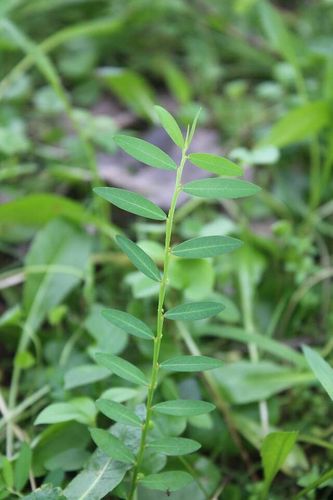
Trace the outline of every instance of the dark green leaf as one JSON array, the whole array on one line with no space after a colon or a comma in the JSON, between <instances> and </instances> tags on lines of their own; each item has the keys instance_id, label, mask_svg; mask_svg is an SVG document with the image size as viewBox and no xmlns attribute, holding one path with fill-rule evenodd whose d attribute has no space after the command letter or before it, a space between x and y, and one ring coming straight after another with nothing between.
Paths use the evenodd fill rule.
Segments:
<instances>
[{"instance_id":1,"label":"dark green leaf","mask_svg":"<svg viewBox=\"0 0 333 500\"><path fill-rule=\"evenodd\" d=\"M215 409L215 406L211 403L199 400L171 400L154 405L154 410L158 413L169 415L178 416L195 416L200 415L211 412Z\"/></svg>"},{"instance_id":2,"label":"dark green leaf","mask_svg":"<svg viewBox=\"0 0 333 500\"><path fill-rule=\"evenodd\" d=\"M103 353L96 353L96 359L97 363L108 368L112 372L124 379L132 382L138 384L148 385L148 381L142 371L131 363L117 356Z\"/></svg>"},{"instance_id":3,"label":"dark green leaf","mask_svg":"<svg viewBox=\"0 0 333 500\"><path fill-rule=\"evenodd\" d=\"M196 197L200 197L210 199L232 199L250 196L260 191L259 187L249 182L241 180L235 179L211 178L206 178L208 179L196 180L188 183L184 185L183 190L186 193Z\"/></svg>"},{"instance_id":4,"label":"dark green leaf","mask_svg":"<svg viewBox=\"0 0 333 500\"><path fill-rule=\"evenodd\" d=\"M150 328L143 322L137 318L130 314L119 310L113 309L107 309L102 312L103 317L107 319L110 323L122 329L127 333L140 338L145 339L154 339L154 334Z\"/></svg>"},{"instance_id":5,"label":"dark green leaf","mask_svg":"<svg viewBox=\"0 0 333 500\"><path fill-rule=\"evenodd\" d=\"M138 427L141 427L142 423L139 417L131 410L119 403L105 399L100 399L96 401L96 407L106 416L114 421L122 423L126 425L130 425Z\"/></svg>"},{"instance_id":6,"label":"dark green leaf","mask_svg":"<svg viewBox=\"0 0 333 500\"><path fill-rule=\"evenodd\" d=\"M148 447L159 453L165 454L169 456L179 456L184 455L195 452L201 447L200 443L190 439L184 438L170 437L163 438L157 439L152 442L148 444Z\"/></svg>"},{"instance_id":7,"label":"dark green leaf","mask_svg":"<svg viewBox=\"0 0 333 500\"><path fill-rule=\"evenodd\" d=\"M93 190L95 193L116 206L128 212L151 219L162 221L166 219L166 215L163 210L152 202L141 195L121 188L98 187Z\"/></svg>"},{"instance_id":8,"label":"dark green leaf","mask_svg":"<svg viewBox=\"0 0 333 500\"><path fill-rule=\"evenodd\" d=\"M222 367L222 362L214 358L209 357L205 356L178 356L162 362L160 366L167 371L174 372L189 372L204 371Z\"/></svg>"},{"instance_id":9,"label":"dark green leaf","mask_svg":"<svg viewBox=\"0 0 333 500\"><path fill-rule=\"evenodd\" d=\"M209 236L205 237L200 237L191 239L177 245L172 249L172 253L177 256L184 258L205 258L212 257L227 253L239 248L243 245L242 241L231 237L223 236Z\"/></svg>"},{"instance_id":10,"label":"dark green leaf","mask_svg":"<svg viewBox=\"0 0 333 500\"><path fill-rule=\"evenodd\" d=\"M161 273L152 259L136 244L129 239L123 236L116 236L116 241L119 246L128 257L135 267L152 280L156 281L160 281L161 277Z\"/></svg>"},{"instance_id":11,"label":"dark green leaf","mask_svg":"<svg viewBox=\"0 0 333 500\"><path fill-rule=\"evenodd\" d=\"M169 310L165 313L165 317L170 320L191 321L203 319L216 315L224 309L224 305L216 302L191 302L193 303L188 303L177 306Z\"/></svg>"},{"instance_id":12,"label":"dark green leaf","mask_svg":"<svg viewBox=\"0 0 333 500\"><path fill-rule=\"evenodd\" d=\"M306 359L311 369L320 383L328 394L332 401L333 399L333 370L329 364L314 350L307 346L303 346L303 351Z\"/></svg>"},{"instance_id":13,"label":"dark green leaf","mask_svg":"<svg viewBox=\"0 0 333 500\"><path fill-rule=\"evenodd\" d=\"M160 120L161 124L169 136L173 141L179 148L183 148L184 144L184 139L181 131L175 119L167 110L160 106L154 106L155 109Z\"/></svg>"},{"instance_id":14,"label":"dark green leaf","mask_svg":"<svg viewBox=\"0 0 333 500\"><path fill-rule=\"evenodd\" d=\"M177 165L166 153L156 146L139 138L123 135L114 135L114 140L118 146L125 151L125 152L139 161L150 166L167 170L177 170Z\"/></svg>"},{"instance_id":15,"label":"dark green leaf","mask_svg":"<svg viewBox=\"0 0 333 500\"><path fill-rule=\"evenodd\" d=\"M100 449L110 457L114 459L122 462L131 464L135 462L135 457L132 451L123 444L118 438L114 436L108 431L96 428L91 428L90 431L93 440Z\"/></svg>"},{"instance_id":16,"label":"dark green leaf","mask_svg":"<svg viewBox=\"0 0 333 500\"><path fill-rule=\"evenodd\" d=\"M17 459L15 463L14 470L14 483L16 491L21 491L24 487L29 477L29 473L30 469L32 455L30 447L27 443L23 442Z\"/></svg>"},{"instance_id":17,"label":"dark green leaf","mask_svg":"<svg viewBox=\"0 0 333 500\"><path fill-rule=\"evenodd\" d=\"M149 489L164 491L176 491L186 486L193 481L192 476L186 472L182 471L169 471L156 474L152 474L144 477L140 482L143 486Z\"/></svg>"},{"instance_id":18,"label":"dark green leaf","mask_svg":"<svg viewBox=\"0 0 333 500\"><path fill-rule=\"evenodd\" d=\"M213 173L222 176L238 176L243 175L243 169L231 161L225 158L219 156L206 153L193 153L189 155L189 161L198 167L202 169Z\"/></svg>"}]
</instances>

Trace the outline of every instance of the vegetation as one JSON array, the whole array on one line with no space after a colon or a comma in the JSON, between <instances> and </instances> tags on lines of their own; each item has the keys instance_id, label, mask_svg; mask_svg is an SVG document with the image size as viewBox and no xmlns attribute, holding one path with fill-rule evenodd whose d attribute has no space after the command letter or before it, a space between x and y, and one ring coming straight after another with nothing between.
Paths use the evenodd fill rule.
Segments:
<instances>
[{"instance_id":1,"label":"vegetation","mask_svg":"<svg viewBox=\"0 0 333 500\"><path fill-rule=\"evenodd\" d=\"M235 499L330 498L333 481L331 425L329 410L333 396L332 347L332 186L333 144L332 127L333 70L331 29L333 16L331 0L286 3L263 0L204 1L92 0L2 0L0 7L0 258L0 385L0 498L91 500L114 498L147 500L170 496L174 499Z\"/></svg>"}]
</instances>

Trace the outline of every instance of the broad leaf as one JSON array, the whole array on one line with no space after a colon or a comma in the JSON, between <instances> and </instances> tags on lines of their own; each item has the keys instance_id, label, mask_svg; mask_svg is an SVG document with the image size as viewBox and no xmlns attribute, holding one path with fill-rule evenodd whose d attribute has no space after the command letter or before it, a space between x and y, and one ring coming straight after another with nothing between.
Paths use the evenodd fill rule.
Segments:
<instances>
[{"instance_id":1,"label":"broad leaf","mask_svg":"<svg viewBox=\"0 0 333 500\"><path fill-rule=\"evenodd\" d=\"M93 440L100 449L110 457L116 460L126 463L132 464L135 460L135 456L132 451L128 448L116 437L109 432L105 430L96 428L91 428L90 431Z\"/></svg>"},{"instance_id":2,"label":"broad leaf","mask_svg":"<svg viewBox=\"0 0 333 500\"><path fill-rule=\"evenodd\" d=\"M217 314L224 309L224 305L216 302L193 302L180 305L168 310L165 314L165 317L170 320L189 321L199 320L203 319L208 318Z\"/></svg>"},{"instance_id":3,"label":"broad leaf","mask_svg":"<svg viewBox=\"0 0 333 500\"><path fill-rule=\"evenodd\" d=\"M179 416L195 416L205 414L210 412L214 410L215 406L211 403L199 400L171 400L156 404L153 408L155 412L168 415Z\"/></svg>"},{"instance_id":4,"label":"broad leaf","mask_svg":"<svg viewBox=\"0 0 333 500\"><path fill-rule=\"evenodd\" d=\"M214 358L209 357L205 356L177 356L161 363L160 367L167 371L174 372L189 372L204 371L222 367L222 362Z\"/></svg>"},{"instance_id":5,"label":"broad leaf","mask_svg":"<svg viewBox=\"0 0 333 500\"><path fill-rule=\"evenodd\" d=\"M14 484L17 491L21 491L23 489L29 478L29 474L30 470L32 454L31 449L27 443L23 442L20 449L19 454L14 466Z\"/></svg>"},{"instance_id":6,"label":"broad leaf","mask_svg":"<svg viewBox=\"0 0 333 500\"><path fill-rule=\"evenodd\" d=\"M76 387L93 383L106 378L110 376L110 372L106 368L91 364L85 365L80 365L70 369L66 372L64 377L65 385L65 389L72 389Z\"/></svg>"},{"instance_id":7,"label":"broad leaf","mask_svg":"<svg viewBox=\"0 0 333 500\"><path fill-rule=\"evenodd\" d=\"M311 369L320 383L328 394L333 401L333 370L329 364L314 350L307 346L303 346L303 351L306 359Z\"/></svg>"},{"instance_id":8,"label":"broad leaf","mask_svg":"<svg viewBox=\"0 0 333 500\"><path fill-rule=\"evenodd\" d=\"M182 471L168 471L156 474L152 474L147 476L140 480L140 484L149 489L171 492L176 491L186 486L193 481L192 477L189 473Z\"/></svg>"},{"instance_id":9,"label":"broad leaf","mask_svg":"<svg viewBox=\"0 0 333 500\"><path fill-rule=\"evenodd\" d=\"M151 219L162 221L166 219L166 215L163 210L152 202L141 195L121 188L98 187L93 190L95 193L116 206L128 212Z\"/></svg>"},{"instance_id":10,"label":"broad leaf","mask_svg":"<svg viewBox=\"0 0 333 500\"><path fill-rule=\"evenodd\" d=\"M167 110L160 106L155 106L154 108L156 111L161 124L169 136L173 141L179 148L183 148L184 144L184 139L181 131L175 119Z\"/></svg>"},{"instance_id":11,"label":"broad leaf","mask_svg":"<svg viewBox=\"0 0 333 500\"><path fill-rule=\"evenodd\" d=\"M205 153L194 153L189 155L189 161L198 167L202 169L221 176L239 176L243 175L243 169L231 161L225 158L216 155Z\"/></svg>"},{"instance_id":12,"label":"broad leaf","mask_svg":"<svg viewBox=\"0 0 333 500\"><path fill-rule=\"evenodd\" d=\"M150 166L167 170L177 170L177 165L166 153L156 146L148 142L138 138L124 135L116 135L113 139L119 147L125 151L125 152L139 161Z\"/></svg>"},{"instance_id":13,"label":"broad leaf","mask_svg":"<svg viewBox=\"0 0 333 500\"><path fill-rule=\"evenodd\" d=\"M122 329L127 333L140 338L145 339L154 339L154 334L150 328L142 321L130 314L119 310L113 309L107 309L102 312L103 317L109 321L112 324Z\"/></svg>"},{"instance_id":14,"label":"broad leaf","mask_svg":"<svg viewBox=\"0 0 333 500\"><path fill-rule=\"evenodd\" d=\"M264 440L261 449L261 455L264 472L264 491L268 492L271 483L278 472L280 470L296 442L298 434L297 432L274 432L267 435Z\"/></svg>"},{"instance_id":15,"label":"broad leaf","mask_svg":"<svg viewBox=\"0 0 333 500\"><path fill-rule=\"evenodd\" d=\"M142 423L139 417L131 410L119 403L105 399L100 399L96 401L96 406L104 415L113 420L120 423L137 427L141 427Z\"/></svg>"},{"instance_id":16,"label":"broad leaf","mask_svg":"<svg viewBox=\"0 0 333 500\"><path fill-rule=\"evenodd\" d=\"M96 412L94 403L90 398L84 397L76 398L68 402L51 404L42 410L35 421L34 425L59 423L74 420L80 423L91 425L94 421Z\"/></svg>"},{"instance_id":17,"label":"broad leaf","mask_svg":"<svg viewBox=\"0 0 333 500\"><path fill-rule=\"evenodd\" d=\"M116 241L119 246L128 257L135 267L152 280L156 281L160 281L161 277L161 273L152 259L136 244L129 239L123 236L117 236Z\"/></svg>"},{"instance_id":18,"label":"broad leaf","mask_svg":"<svg viewBox=\"0 0 333 500\"><path fill-rule=\"evenodd\" d=\"M231 237L223 236L208 236L206 237L199 237L188 240L173 247L172 252L176 256L184 258L207 258L216 256L230 252L239 248L243 245L242 241Z\"/></svg>"},{"instance_id":19,"label":"broad leaf","mask_svg":"<svg viewBox=\"0 0 333 500\"><path fill-rule=\"evenodd\" d=\"M90 238L84 233L71 224L60 219L52 221L37 234L27 255L25 263L27 276L23 292L23 301L24 309L27 315L26 328L29 336L38 328L50 310L59 304L70 291L83 279L85 267L88 263L90 251ZM41 272L28 272L34 269Z\"/></svg>"},{"instance_id":20,"label":"broad leaf","mask_svg":"<svg viewBox=\"0 0 333 500\"><path fill-rule=\"evenodd\" d=\"M254 184L246 181L235 179L211 178L206 178L208 179L196 180L188 183L184 185L183 190L186 193L196 197L211 199L232 199L246 197L255 194L260 191L260 188Z\"/></svg>"},{"instance_id":21,"label":"broad leaf","mask_svg":"<svg viewBox=\"0 0 333 500\"><path fill-rule=\"evenodd\" d=\"M149 443L148 447L159 453L165 454L169 456L179 456L188 454L192 453L196 451L201 447L200 443L190 439L185 438L171 437L157 439Z\"/></svg>"},{"instance_id":22,"label":"broad leaf","mask_svg":"<svg viewBox=\"0 0 333 500\"><path fill-rule=\"evenodd\" d=\"M96 353L96 359L97 363L108 368L112 372L124 379L132 382L138 384L148 385L148 381L142 371L131 363L117 356L103 353Z\"/></svg>"}]
</instances>

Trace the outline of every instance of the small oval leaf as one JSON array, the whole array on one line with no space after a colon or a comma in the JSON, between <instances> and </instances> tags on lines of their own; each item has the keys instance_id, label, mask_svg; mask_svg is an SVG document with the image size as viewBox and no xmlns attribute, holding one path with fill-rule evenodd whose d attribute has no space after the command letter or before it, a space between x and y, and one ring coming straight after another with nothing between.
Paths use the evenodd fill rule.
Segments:
<instances>
[{"instance_id":1,"label":"small oval leaf","mask_svg":"<svg viewBox=\"0 0 333 500\"><path fill-rule=\"evenodd\" d=\"M191 239L177 245L172 250L172 254L184 258L207 258L216 256L230 252L239 248L243 245L242 241L235 238L224 236L208 236L206 237L200 237Z\"/></svg>"},{"instance_id":2,"label":"small oval leaf","mask_svg":"<svg viewBox=\"0 0 333 500\"><path fill-rule=\"evenodd\" d=\"M166 153L156 146L148 142L138 138L124 135L115 135L113 138L117 145L128 154L137 160L147 165L158 168L168 170L177 170L177 165Z\"/></svg>"},{"instance_id":3,"label":"small oval leaf","mask_svg":"<svg viewBox=\"0 0 333 500\"><path fill-rule=\"evenodd\" d=\"M211 199L231 199L240 198L256 194L262 189L256 185L246 181L235 179L211 178L196 180L188 183L183 186L183 191L186 193L196 197Z\"/></svg>"},{"instance_id":4,"label":"small oval leaf","mask_svg":"<svg viewBox=\"0 0 333 500\"><path fill-rule=\"evenodd\" d=\"M130 314L119 310L113 309L107 309L102 312L103 317L109 321L113 325L120 328L125 332L139 338L146 339L154 339L154 334L150 328L142 321Z\"/></svg>"},{"instance_id":5,"label":"small oval leaf","mask_svg":"<svg viewBox=\"0 0 333 500\"><path fill-rule=\"evenodd\" d=\"M107 201L128 212L154 220L164 221L166 219L166 215L162 209L149 200L137 193L120 188L98 187L93 189L94 193L95 193Z\"/></svg>"},{"instance_id":6,"label":"small oval leaf","mask_svg":"<svg viewBox=\"0 0 333 500\"><path fill-rule=\"evenodd\" d=\"M167 110L160 106L154 106L155 109L159 118L161 124L169 136L173 141L179 148L183 148L184 144L184 139L181 131L175 119Z\"/></svg>"},{"instance_id":7,"label":"small oval leaf","mask_svg":"<svg viewBox=\"0 0 333 500\"><path fill-rule=\"evenodd\" d=\"M213 369L220 368L223 364L220 360L213 358L205 356L178 356L162 362L160 366L167 371L174 372L188 372L205 371Z\"/></svg>"},{"instance_id":8,"label":"small oval leaf","mask_svg":"<svg viewBox=\"0 0 333 500\"><path fill-rule=\"evenodd\" d=\"M153 410L159 413L168 415L185 417L190 416L196 416L208 413L214 410L216 406L211 403L199 400L171 400L154 405Z\"/></svg>"},{"instance_id":9,"label":"small oval leaf","mask_svg":"<svg viewBox=\"0 0 333 500\"><path fill-rule=\"evenodd\" d=\"M198 450L201 446L198 442L191 439L174 437L167 437L155 440L148 444L148 447L152 449L158 453L164 454L168 456L179 456L189 454L194 452Z\"/></svg>"},{"instance_id":10,"label":"small oval leaf","mask_svg":"<svg viewBox=\"0 0 333 500\"><path fill-rule=\"evenodd\" d=\"M161 273L154 262L137 244L133 242L129 239L123 236L116 236L116 241L119 246L138 270L154 281L160 281L161 277Z\"/></svg>"},{"instance_id":11,"label":"small oval leaf","mask_svg":"<svg viewBox=\"0 0 333 500\"><path fill-rule=\"evenodd\" d=\"M165 314L165 318L172 320L187 321L191 321L203 319L216 315L220 312L225 308L223 304L215 302L194 302L192 303L188 303L177 306L169 310Z\"/></svg>"},{"instance_id":12,"label":"small oval leaf","mask_svg":"<svg viewBox=\"0 0 333 500\"><path fill-rule=\"evenodd\" d=\"M96 428L91 428L90 430L91 436L96 445L106 454L110 457L116 460L127 463L132 464L135 462L135 457L131 450L124 445L120 440L105 430Z\"/></svg>"},{"instance_id":13,"label":"small oval leaf","mask_svg":"<svg viewBox=\"0 0 333 500\"><path fill-rule=\"evenodd\" d=\"M188 156L190 162L196 166L202 169L221 176L239 176L243 175L243 170L242 168L226 158L211 154L205 153L193 153Z\"/></svg>"},{"instance_id":14,"label":"small oval leaf","mask_svg":"<svg viewBox=\"0 0 333 500\"><path fill-rule=\"evenodd\" d=\"M96 402L96 406L100 412L104 414L107 417L117 422L137 427L141 427L142 422L138 416L131 410L119 403L112 401L104 399L98 399Z\"/></svg>"},{"instance_id":15,"label":"small oval leaf","mask_svg":"<svg viewBox=\"0 0 333 500\"><path fill-rule=\"evenodd\" d=\"M148 381L142 371L131 363L117 356L98 352L95 356L97 363L108 368L112 372L124 379L132 382L136 384L148 385Z\"/></svg>"},{"instance_id":16,"label":"small oval leaf","mask_svg":"<svg viewBox=\"0 0 333 500\"><path fill-rule=\"evenodd\" d=\"M141 479L140 483L146 488L154 490L167 491L171 492L176 491L190 484L193 480L192 476L188 473L183 471L168 471L155 474L148 475Z\"/></svg>"}]
</instances>

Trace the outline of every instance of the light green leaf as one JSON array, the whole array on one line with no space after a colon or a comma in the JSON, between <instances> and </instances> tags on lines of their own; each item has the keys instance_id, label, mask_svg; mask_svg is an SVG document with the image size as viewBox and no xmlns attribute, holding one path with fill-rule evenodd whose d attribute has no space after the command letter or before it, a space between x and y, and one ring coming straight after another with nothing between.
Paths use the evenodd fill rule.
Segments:
<instances>
[{"instance_id":1,"label":"light green leaf","mask_svg":"<svg viewBox=\"0 0 333 500\"><path fill-rule=\"evenodd\" d=\"M160 106L155 106L154 108L156 111L159 118L161 124L169 136L173 141L179 148L183 148L184 144L184 139L181 131L175 119L167 110Z\"/></svg>"},{"instance_id":2,"label":"light green leaf","mask_svg":"<svg viewBox=\"0 0 333 500\"><path fill-rule=\"evenodd\" d=\"M29 478L29 474L31 463L32 454L31 449L27 443L23 442L17 459L14 466L14 483L16 491L21 491L24 487Z\"/></svg>"},{"instance_id":3,"label":"light green leaf","mask_svg":"<svg viewBox=\"0 0 333 500\"><path fill-rule=\"evenodd\" d=\"M198 442L187 438L169 437L165 438L160 438L148 443L148 447L152 449L158 453L166 454L168 456L179 456L189 454L194 452L198 450L201 446Z\"/></svg>"},{"instance_id":4,"label":"light green leaf","mask_svg":"<svg viewBox=\"0 0 333 500\"><path fill-rule=\"evenodd\" d=\"M270 132L263 142L265 144L273 145L279 147L283 147L303 140L315 135L329 123L330 119L330 109L329 104L325 101L317 101L313 102L310 102L290 111L279 120L272 128Z\"/></svg>"},{"instance_id":5,"label":"light green leaf","mask_svg":"<svg viewBox=\"0 0 333 500\"><path fill-rule=\"evenodd\" d=\"M128 154L144 164L154 167L166 170L177 170L177 165L166 153L156 146L148 142L138 138L124 135L115 135L113 138L117 145Z\"/></svg>"},{"instance_id":6,"label":"light green leaf","mask_svg":"<svg viewBox=\"0 0 333 500\"><path fill-rule=\"evenodd\" d=\"M133 399L137 397L140 391L136 388L124 387L112 387L103 392L101 396L104 399L106 399L114 401L120 403Z\"/></svg>"},{"instance_id":7,"label":"light green leaf","mask_svg":"<svg viewBox=\"0 0 333 500\"><path fill-rule=\"evenodd\" d=\"M243 169L230 160L216 155L205 153L193 153L188 156L190 162L202 169L221 176L239 176L243 175Z\"/></svg>"},{"instance_id":8,"label":"light green leaf","mask_svg":"<svg viewBox=\"0 0 333 500\"><path fill-rule=\"evenodd\" d=\"M85 385L93 383L97 381L102 380L110 376L110 372L106 368L98 366L91 364L86 364L75 367L71 369L66 372L64 377L65 385L66 390Z\"/></svg>"},{"instance_id":9,"label":"light green leaf","mask_svg":"<svg viewBox=\"0 0 333 500\"><path fill-rule=\"evenodd\" d=\"M127 425L131 425L137 427L141 427L142 423L139 417L131 410L119 403L105 399L98 399L96 402L96 406L104 415L113 420L121 423Z\"/></svg>"},{"instance_id":10,"label":"light green leaf","mask_svg":"<svg viewBox=\"0 0 333 500\"><path fill-rule=\"evenodd\" d=\"M47 424L51 424L70 421L73 420L83 424L92 424L94 421L96 413L95 406L93 402L90 398L82 397L73 399L71 401L63 403L55 403L51 404L42 410L35 421L33 425Z\"/></svg>"},{"instance_id":11,"label":"light green leaf","mask_svg":"<svg viewBox=\"0 0 333 500\"><path fill-rule=\"evenodd\" d=\"M153 410L159 413L168 415L179 416L195 416L205 414L210 412L214 410L215 406L211 403L199 400L171 400L154 405Z\"/></svg>"},{"instance_id":12,"label":"light green leaf","mask_svg":"<svg viewBox=\"0 0 333 500\"><path fill-rule=\"evenodd\" d=\"M103 353L96 353L96 359L97 363L108 368L112 372L124 379L132 382L138 384L148 385L148 381L142 371L131 363L117 356Z\"/></svg>"},{"instance_id":13,"label":"light green leaf","mask_svg":"<svg viewBox=\"0 0 333 500\"><path fill-rule=\"evenodd\" d=\"M154 334L150 328L142 321L130 314L119 310L113 309L107 309L102 312L103 317L109 321L112 324L122 329L127 333L142 339L154 339Z\"/></svg>"},{"instance_id":14,"label":"light green leaf","mask_svg":"<svg viewBox=\"0 0 333 500\"><path fill-rule=\"evenodd\" d=\"M261 455L264 472L264 491L267 493L274 478L283 465L296 442L298 434L297 432L282 432L274 432L267 435L264 440L261 449Z\"/></svg>"},{"instance_id":15,"label":"light green leaf","mask_svg":"<svg viewBox=\"0 0 333 500\"><path fill-rule=\"evenodd\" d=\"M154 220L164 221L166 219L166 215L163 210L152 202L141 195L121 188L98 187L93 189L95 193L116 206L128 212Z\"/></svg>"},{"instance_id":16,"label":"light green leaf","mask_svg":"<svg viewBox=\"0 0 333 500\"><path fill-rule=\"evenodd\" d=\"M314 350L307 346L303 346L303 352L308 364L318 380L328 394L333 401L333 370L329 364Z\"/></svg>"},{"instance_id":17,"label":"light green leaf","mask_svg":"<svg viewBox=\"0 0 333 500\"><path fill-rule=\"evenodd\" d=\"M123 444L118 438L114 436L109 432L105 430L96 428L91 428L90 431L93 440L98 447L105 453L110 457L114 459L122 462L131 464L135 462L135 457L132 451Z\"/></svg>"},{"instance_id":18,"label":"light green leaf","mask_svg":"<svg viewBox=\"0 0 333 500\"><path fill-rule=\"evenodd\" d=\"M172 254L184 258L207 258L216 256L230 252L239 248L243 245L242 241L231 237L223 236L208 236L206 237L200 237L191 239L177 245L172 250Z\"/></svg>"},{"instance_id":19,"label":"light green leaf","mask_svg":"<svg viewBox=\"0 0 333 500\"><path fill-rule=\"evenodd\" d=\"M204 371L219 368L222 366L222 362L217 359L205 356L177 356L161 363L160 367L167 371L174 372L189 372Z\"/></svg>"},{"instance_id":20,"label":"light green leaf","mask_svg":"<svg viewBox=\"0 0 333 500\"><path fill-rule=\"evenodd\" d=\"M149 489L172 492L180 489L186 486L193 481L192 476L186 472L182 471L168 471L163 473L153 474L149 475L140 480L140 484Z\"/></svg>"},{"instance_id":21,"label":"light green leaf","mask_svg":"<svg viewBox=\"0 0 333 500\"><path fill-rule=\"evenodd\" d=\"M159 270L154 262L140 247L129 239L123 236L118 235L116 238L116 241L119 246L138 270L154 281L161 281L161 274Z\"/></svg>"},{"instance_id":22,"label":"light green leaf","mask_svg":"<svg viewBox=\"0 0 333 500\"><path fill-rule=\"evenodd\" d=\"M224 309L224 305L216 302L193 302L180 305L168 310L164 315L166 319L172 320L187 321L191 321L203 319L216 315Z\"/></svg>"},{"instance_id":23,"label":"light green leaf","mask_svg":"<svg viewBox=\"0 0 333 500\"><path fill-rule=\"evenodd\" d=\"M196 197L200 197L210 199L232 199L245 197L256 194L261 188L249 182L241 180L235 179L211 178L192 181L184 185L183 190L186 193Z\"/></svg>"}]
</instances>

